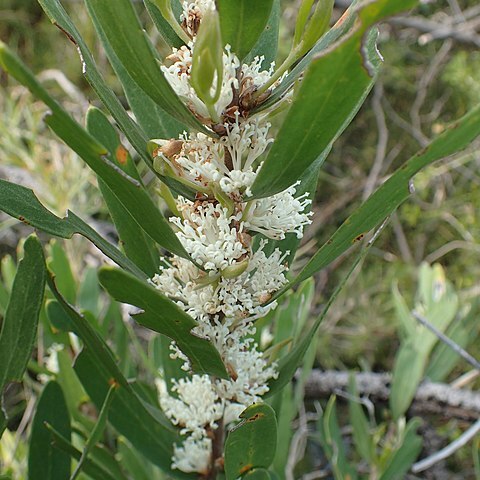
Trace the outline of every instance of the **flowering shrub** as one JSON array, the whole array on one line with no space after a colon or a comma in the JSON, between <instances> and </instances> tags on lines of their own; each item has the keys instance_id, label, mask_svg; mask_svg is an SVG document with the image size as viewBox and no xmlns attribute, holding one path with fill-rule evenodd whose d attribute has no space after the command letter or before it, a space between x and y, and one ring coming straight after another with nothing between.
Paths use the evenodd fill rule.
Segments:
<instances>
[{"instance_id":1,"label":"flowering shrub","mask_svg":"<svg viewBox=\"0 0 480 480\"><path fill-rule=\"evenodd\" d=\"M81 55L85 75L124 137L120 136L107 115L93 106L87 113L86 130L74 121L5 45L0 45L0 65L52 109L45 122L96 172L100 188L121 241L119 250L70 211L63 220L44 208L30 190L0 179L0 208L29 225L63 239L82 234L121 268L101 267L98 280L113 299L137 308L130 313L138 323L164 336L162 363L155 377L158 403L126 379L104 338L107 333L70 305L53 267L47 268L38 239L29 237L11 294L0 339L0 388L23 375L30 355L47 282L49 289L46 315L55 328L74 334L72 348L77 354L74 375L100 412L95 427L89 426L82 453L72 445L69 415L80 415L64 386L52 381L44 389L35 418L29 459L31 472L41 457L33 445L44 434L56 445L44 445L59 478L70 478L70 455L78 461L73 478L83 470L93 478L111 478L114 467L108 467L92 454L108 421L146 459L173 477L186 478L188 473L212 479L224 474L229 479L257 476L269 479L277 444L275 411L265 398L276 398L291 381L329 307L305 334L292 335L293 339L271 345L269 318L284 294L319 271L384 221L412 193L411 178L425 165L467 146L480 131L480 109L473 110L390 177L340 228L295 277L288 272L305 227L311 223L310 204L320 169L333 143L355 115L370 90L381 60L376 44L375 22L415 5L416 1L384 0L356 2L333 27L329 28L333 0L304 0L300 6L290 54L279 67L275 63L280 2L275 0L197 0L179 5L166 0L145 0L145 6L172 52L159 65L156 52L144 34L130 0L84 0L111 63L122 84L133 116L129 115L102 78L87 47L58 0L39 0L47 15L75 43ZM123 137L155 176L158 190L170 212L166 219L123 142ZM50 373L61 373L57 357L62 349L51 347ZM286 109L277 137L272 133L271 116ZM375 234L360 252L359 260L374 240ZM14 348L22 337L21 353ZM55 403L57 415L48 410Z\"/></svg>"}]
</instances>

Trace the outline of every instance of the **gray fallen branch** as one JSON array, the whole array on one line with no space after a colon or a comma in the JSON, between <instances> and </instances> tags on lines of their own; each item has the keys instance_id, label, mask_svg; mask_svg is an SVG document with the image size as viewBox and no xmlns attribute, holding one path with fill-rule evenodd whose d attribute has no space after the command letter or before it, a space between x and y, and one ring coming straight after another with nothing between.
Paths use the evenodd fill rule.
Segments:
<instances>
[{"instance_id":1,"label":"gray fallen branch","mask_svg":"<svg viewBox=\"0 0 480 480\"><path fill-rule=\"evenodd\" d=\"M410 410L410 414L430 413L467 420L478 420L480 413L480 393L464 389L455 388L447 384L424 382L418 388ZM354 375L359 395L370 399L375 402L387 401L389 397L391 375L384 373L353 373L341 371L329 371L313 370L305 385L305 399L317 399L327 397L338 392L347 390L350 375Z\"/></svg>"}]
</instances>

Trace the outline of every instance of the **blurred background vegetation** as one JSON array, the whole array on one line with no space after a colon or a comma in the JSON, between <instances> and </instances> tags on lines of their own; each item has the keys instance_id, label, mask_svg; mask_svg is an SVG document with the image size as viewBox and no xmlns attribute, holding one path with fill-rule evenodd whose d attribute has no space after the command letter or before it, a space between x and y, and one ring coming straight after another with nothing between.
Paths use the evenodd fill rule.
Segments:
<instances>
[{"instance_id":1,"label":"blurred background vegetation","mask_svg":"<svg viewBox=\"0 0 480 480\"><path fill-rule=\"evenodd\" d=\"M388 177L391 172L455 119L480 102L480 7L477 0L430 0L406 17L393 19L380 27L379 48L385 60L379 80L362 109L345 133L337 142L323 169L314 204L315 216L297 259L300 266L335 230L354 208ZM391 219L388 227L335 303L320 330L315 365L322 369L390 371L399 344L392 286L397 285L409 304L413 304L419 266L424 262L441 264L459 296L460 302L466 309L480 295L480 147L478 143L467 151L446 159L423 171L415 180L415 193ZM43 123L44 107L12 80L3 75L0 79L0 176L33 188L44 204L61 216L68 207L108 234L112 231L97 191L96 180L77 157L57 140ZM99 105L97 99L82 75L81 64L74 46L51 24L34 0L1 0L0 5L0 38L15 50L75 117L81 119L89 104ZM105 57L95 39L94 32L81 3L72 0L63 2L77 24L111 86L122 95ZM349 267L348 257L344 256L317 276L314 314L318 312ZM464 447L444 467L446 477L426 475L418 478L475 478L470 447ZM0 216L0 256L15 254L18 241L28 230L13 220ZM65 244L77 278L82 277L85 265L100 261L80 239ZM282 0L284 9L279 57L287 56L299 0ZM464 426L461 421L437 418L436 448L454 439ZM479 321L471 334L469 352L480 358ZM460 362L447 378L451 382L469 369L466 364ZM349 1L338 1L334 16L338 19ZM154 36L152 26L145 17L146 30ZM480 385L478 378L469 385L473 390Z\"/></svg>"}]
</instances>

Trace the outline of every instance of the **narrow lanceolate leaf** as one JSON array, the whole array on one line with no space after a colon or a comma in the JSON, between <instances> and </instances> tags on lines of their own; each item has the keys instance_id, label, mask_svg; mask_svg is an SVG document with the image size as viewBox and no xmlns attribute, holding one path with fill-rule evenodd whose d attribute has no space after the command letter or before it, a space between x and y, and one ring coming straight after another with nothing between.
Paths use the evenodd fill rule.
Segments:
<instances>
[{"instance_id":1,"label":"narrow lanceolate leaf","mask_svg":"<svg viewBox=\"0 0 480 480\"><path fill-rule=\"evenodd\" d=\"M133 80L161 107L168 113L184 124L197 130L208 132L193 115L178 97L164 76L153 53L154 49L149 43L130 0L85 0L90 15L97 30L115 53L117 57Z\"/></svg>"},{"instance_id":2,"label":"narrow lanceolate leaf","mask_svg":"<svg viewBox=\"0 0 480 480\"><path fill-rule=\"evenodd\" d=\"M38 0L43 9L53 24L54 24L63 31L70 41L74 43L80 53L82 64L82 68L86 79L95 91L102 102L109 111L129 141L138 153L146 162L150 161L146 146L147 140L145 134L131 118L124 109L120 101L112 90L108 87L98 71L94 60L83 39L61 4L59 0Z\"/></svg>"},{"instance_id":3,"label":"narrow lanceolate leaf","mask_svg":"<svg viewBox=\"0 0 480 480\"><path fill-rule=\"evenodd\" d=\"M480 133L480 107L477 107L447 128L439 137L432 141L430 145L420 151L395 172L381 187L346 220L334 234L319 250L289 286L290 287L304 280L329 264L350 247L361 239L365 234L378 225L388 216L398 208L412 193L412 178L423 168L437 160L441 159L466 148Z\"/></svg>"},{"instance_id":4,"label":"narrow lanceolate leaf","mask_svg":"<svg viewBox=\"0 0 480 480\"><path fill-rule=\"evenodd\" d=\"M45 208L31 190L19 185L14 184L0 179L0 210L35 228L55 236L66 239L70 238L75 234L79 234L90 240L97 248L123 268L129 271L133 274L142 278L146 277L145 273L110 243L102 237L92 228L71 212L69 210L65 218L61 219Z\"/></svg>"},{"instance_id":5,"label":"narrow lanceolate leaf","mask_svg":"<svg viewBox=\"0 0 480 480\"><path fill-rule=\"evenodd\" d=\"M108 186L141 228L154 240L163 247L180 256L188 257L184 249L160 211L147 194L136 181L117 168L106 157L108 151L65 112L62 108L47 92L39 83L31 72L4 44L0 42L0 65L48 106L51 110L51 114L46 118L46 122L58 136L84 160L89 166Z\"/></svg>"},{"instance_id":6,"label":"narrow lanceolate leaf","mask_svg":"<svg viewBox=\"0 0 480 480\"><path fill-rule=\"evenodd\" d=\"M185 128L183 124L171 116L156 103L133 79L118 57L105 35L104 31L99 29L98 33L102 40L108 59L121 83L131 110L134 113L136 121L144 131L148 138L177 138L179 134L183 132ZM151 164L152 159L148 157L148 164Z\"/></svg>"},{"instance_id":7,"label":"narrow lanceolate leaf","mask_svg":"<svg viewBox=\"0 0 480 480\"><path fill-rule=\"evenodd\" d=\"M154 464L160 467L174 477L181 478L192 478L179 471L175 476L171 470L171 458L173 454L173 444L180 441L172 426L158 420L161 414L151 406L144 404L132 389L118 388L109 409L109 423L122 435L143 455ZM80 353L75 362L74 369L86 391L99 410L104 403L110 387L110 373L95 358L91 349L85 350ZM167 421L162 416L162 420Z\"/></svg>"},{"instance_id":8,"label":"narrow lanceolate leaf","mask_svg":"<svg viewBox=\"0 0 480 480\"><path fill-rule=\"evenodd\" d=\"M380 62L375 45L376 33L371 31L364 49L363 40L366 30L386 16L409 7L415 0L396 2L389 0L381 0L374 3L369 3L360 10L356 26L345 38L314 59L306 72L301 84L275 142L261 170L252 187L253 197L265 197L280 192L298 180L304 171L336 140L357 113L371 87Z\"/></svg>"},{"instance_id":9,"label":"narrow lanceolate leaf","mask_svg":"<svg viewBox=\"0 0 480 480\"><path fill-rule=\"evenodd\" d=\"M225 450L225 472L226 480L234 480L258 468L265 469L269 467L274 460L277 440L277 428L275 412L268 404L254 404L246 409L240 416L241 420L229 433L226 441Z\"/></svg>"},{"instance_id":10,"label":"narrow lanceolate leaf","mask_svg":"<svg viewBox=\"0 0 480 480\"><path fill-rule=\"evenodd\" d=\"M139 228L137 223L130 214L104 182L99 177L99 186L119 235L120 242L127 256L150 277L158 270L159 257L150 238ZM87 129L100 143L106 147L110 154L110 158L114 165L136 180L141 184L141 180L134 163L128 152L122 144L114 128L103 113L92 106L87 113Z\"/></svg>"},{"instance_id":11,"label":"narrow lanceolate leaf","mask_svg":"<svg viewBox=\"0 0 480 480\"><path fill-rule=\"evenodd\" d=\"M46 424L50 425L69 442L71 434L70 418L62 391L58 383L51 381L45 386L38 402L36 412L33 421L29 445L28 470L28 480L69 480L71 464L70 456L66 453L55 448L52 444L53 437Z\"/></svg>"},{"instance_id":12,"label":"narrow lanceolate leaf","mask_svg":"<svg viewBox=\"0 0 480 480\"><path fill-rule=\"evenodd\" d=\"M104 268L99 273L100 282L110 294L118 301L130 304L142 309L143 313L134 315L135 320L140 324L157 332L165 335L175 341L184 354L188 356L193 370L197 373L204 373L224 378L229 378L219 353L211 343L206 340L191 334L191 330L196 326L196 322L173 302L151 286L141 281L129 274L118 269Z\"/></svg>"},{"instance_id":13,"label":"narrow lanceolate leaf","mask_svg":"<svg viewBox=\"0 0 480 480\"><path fill-rule=\"evenodd\" d=\"M151 0L143 0L146 8L152 20L158 31L162 36L166 43L170 45L171 47L180 48L184 43L178 36L168 22L165 20L155 2ZM172 2L173 13L178 17L180 16L181 8L180 2L176 1Z\"/></svg>"},{"instance_id":14,"label":"narrow lanceolate leaf","mask_svg":"<svg viewBox=\"0 0 480 480\"><path fill-rule=\"evenodd\" d=\"M269 19L272 10L273 0L216 0L216 5L219 12L223 41L224 44L228 44L232 47L232 51L237 54L240 60L243 60L255 45L263 32Z\"/></svg>"},{"instance_id":15,"label":"narrow lanceolate leaf","mask_svg":"<svg viewBox=\"0 0 480 480\"><path fill-rule=\"evenodd\" d=\"M264 58L262 66L264 70L270 68L271 63L275 61L277 56L279 36L279 32L281 13L281 9L280 0L274 0L270 17L262 33L254 47L244 60L245 63L250 63L256 56L260 57L263 56Z\"/></svg>"},{"instance_id":16,"label":"narrow lanceolate leaf","mask_svg":"<svg viewBox=\"0 0 480 480\"><path fill-rule=\"evenodd\" d=\"M14 381L21 381L31 355L36 337L39 314L43 301L46 278L46 270L43 252L40 242L35 236L29 236L24 245L24 256L18 266L9 301L2 324L0 335L0 398L7 383Z\"/></svg>"}]
</instances>

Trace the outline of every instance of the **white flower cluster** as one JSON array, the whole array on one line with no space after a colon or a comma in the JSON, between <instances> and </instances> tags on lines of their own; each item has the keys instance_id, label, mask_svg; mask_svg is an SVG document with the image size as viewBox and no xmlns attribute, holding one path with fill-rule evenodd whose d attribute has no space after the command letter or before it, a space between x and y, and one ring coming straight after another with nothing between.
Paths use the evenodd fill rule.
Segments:
<instances>
[{"instance_id":1,"label":"white flower cluster","mask_svg":"<svg viewBox=\"0 0 480 480\"><path fill-rule=\"evenodd\" d=\"M270 79L274 66L267 70L262 69L263 58L256 58L250 65L242 65L227 45L223 55L223 77L221 94L214 107L222 123L213 125L207 108L197 96L190 82L195 36L202 18L208 9L215 8L213 0L197 0L183 3L182 26L193 41L172 53L169 66L161 67L171 86L200 120L218 134L210 136L200 133L184 133L179 139L156 141L159 147L154 154L155 161L166 167L170 175L197 191L196 202L179 196L176 200L176 216L169 219L176 229L178 238L195 263L176 256L164 260L159 272L151 280L152 284L198 322L192 333L211 342L217 348L230 376L229 380L189 374L185 378L173 380L170 394L164 379L157 382L161 406L172 423L178 426L185 438L181 445L175 445L171 466L184 472L194 472L207 475L215 462L212 442L217 431L237 420L241 412L268 392L268 382L277 377L276 365L269 363L255 341L255 320L262 317L277 305L272 296L287 283L287 253L276 248L269 256L265 253L268 240L262 239L254 249L253 235L261 234L268 239L281 240L290 232L301 238L304 226L311 223L308 194L297 196L297 184L270 198L250 200L252 186L262 166L260 159L272 141L269 137L270 125L262 115L250 116L241 100ZM184 371L190 372L189 360L172 341L172 358L182 358Z\"/></svg>"}]
</instances>

